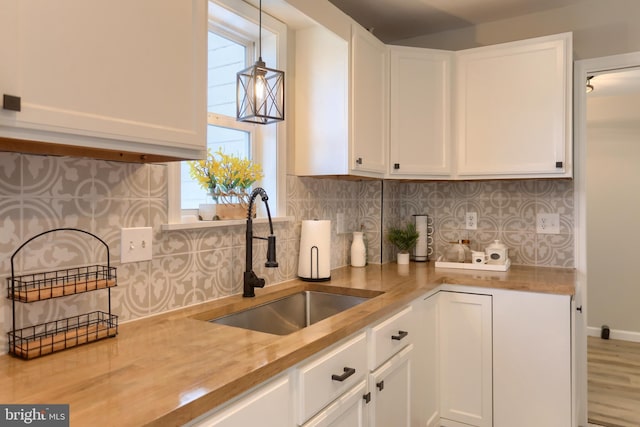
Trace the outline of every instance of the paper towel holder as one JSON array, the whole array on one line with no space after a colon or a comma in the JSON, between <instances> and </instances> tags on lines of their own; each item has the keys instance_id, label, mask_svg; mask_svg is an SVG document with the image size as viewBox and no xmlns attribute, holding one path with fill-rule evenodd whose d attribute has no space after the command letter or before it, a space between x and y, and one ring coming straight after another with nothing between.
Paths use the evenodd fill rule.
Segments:
<instances>
[{"instance_id":1,"label":"paper towel holder","mask_svg":"<svg viewBox=\"0 0 640 427\"><path fill-rule=\"evenodd\" d=\"M331 279L331 220L322 220L314 219L312 220L303 220L301 226L300 243L298 265L298 278L304 281L315 282L323 282Z\"/></svg>"},{"instance_id":2,"label":"paper towel holder","mask_svg":"<svg viewBox=\"0 0 640 427\"><path fill-rule=\"evenodd\" d=\"M309 277L303 277L299 276L300 279L304 281L315 282L319 282L328 281L332 278L330 276L326 277L320 277L319 262L319 251L318 247L314 245L310 248L309 259L310 264ZM315 255L315 273L316 277L314 277L314 253Z\"/></svg>"}]
</instances>

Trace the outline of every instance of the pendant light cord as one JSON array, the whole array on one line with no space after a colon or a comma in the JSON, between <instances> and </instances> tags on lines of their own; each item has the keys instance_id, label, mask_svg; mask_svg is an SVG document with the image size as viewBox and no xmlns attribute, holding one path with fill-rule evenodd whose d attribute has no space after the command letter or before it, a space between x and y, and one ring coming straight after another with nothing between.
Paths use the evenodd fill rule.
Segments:
<instances>
[{"instance_id":1,"label":"pendant light cord","mask_svg":"<svg viewBox=\"0 0 640 427\"><path fill-rule=\"evenodd\" d=\"M262 27L262 0L259 0L259 39L258 43L259 47L259 61L262 62L261 51L261 47Z\"/></svg>"}]
</instances>

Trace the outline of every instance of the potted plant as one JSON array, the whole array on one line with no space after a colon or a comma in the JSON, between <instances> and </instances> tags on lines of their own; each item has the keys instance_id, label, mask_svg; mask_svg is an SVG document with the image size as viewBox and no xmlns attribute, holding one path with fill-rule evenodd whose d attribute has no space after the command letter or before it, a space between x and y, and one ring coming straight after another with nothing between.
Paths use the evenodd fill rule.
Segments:
<instances>
[{"instance_id":1,"label":"potted plant","mask_svg":"<svg viewBox=\"0 0 640 427\"><path fill-rule=\"evenodd\" d=\"M409 264L409 251L413 249L416 246L419 236L414 223L410 222L404 227L392 227L388 229L387 236L387 240L398 248L397 261L398 264Z\"/></svg>"},{"instance_id":2,"label":"potted plant","mask_svg":"<svg viewBox=\"0 0 640 427\"><path fill-rule=\"evenodd\" d=\"M219 148L214 154L208 149L206 159L187 162L190 169L190 176L196 180L202 188L206 190L217 205L216 212L217 219L242 219L246 217L252 184L263 178L262 167L248 159L225 153Z\"/></svg>"}]
</instances>

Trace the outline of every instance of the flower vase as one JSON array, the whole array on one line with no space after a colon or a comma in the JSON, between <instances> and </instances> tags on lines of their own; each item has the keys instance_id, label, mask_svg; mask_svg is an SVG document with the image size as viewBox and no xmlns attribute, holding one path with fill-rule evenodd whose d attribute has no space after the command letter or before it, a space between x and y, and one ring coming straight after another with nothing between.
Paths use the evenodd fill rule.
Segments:
<instances>
[{"instance_id":1,"label":"flower vase","mask_svg":"<svg viewBox=\"0 0 640 427\"><path fill-rule=\"evenodd\" d=\"M366 264L366 249L364 241L362 232L353 232L353 239L351 247L351 266L356 267L364 267Z\"/></svg>"},{"instance_id":2,"label":"flower vase","mask_svg":"<svg viewBox=\"0 0 640 427\"><path fill-rule=\"evenodd\" d=\"M204 221L210 221L215 220L217 215L216 211L217 205L215 204L199 204L198 214L199 220Z\"/></svg>"}]
</instances>

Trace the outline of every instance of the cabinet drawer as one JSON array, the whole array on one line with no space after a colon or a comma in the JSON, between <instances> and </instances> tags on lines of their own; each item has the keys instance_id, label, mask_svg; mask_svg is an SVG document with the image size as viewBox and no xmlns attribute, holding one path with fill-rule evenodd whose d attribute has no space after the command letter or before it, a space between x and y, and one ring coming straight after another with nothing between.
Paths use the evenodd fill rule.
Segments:
<instances>
[{"instance_id":1,"label":"cabinet drawer","mask_svg":"<svg viewBox=\"0 0 640 427\"><path fill-rule=\"evenodd\" d=\"M297 371L299 393L298 397L299 407L297 423L302 424L317 412L346 391L364 379L367 367L366 360L366 334L363 332L334 349L314 357L300 366Z\"/></svg>"},{"instance_id":2,"label":"cabinet drawer","mask_svg":"<svg viewBox=\"0 0 640 427\"><path fill-rule=\"evenodd\" d=\"M369 359L369 369L373 370L400 350L409 344L413 342L413 334L416 328L412 324L412 308L409 306L399 312L391 317L372 327L368 330Z\"/></svg>"}]
</instances>

